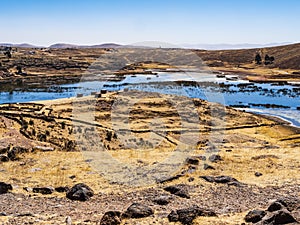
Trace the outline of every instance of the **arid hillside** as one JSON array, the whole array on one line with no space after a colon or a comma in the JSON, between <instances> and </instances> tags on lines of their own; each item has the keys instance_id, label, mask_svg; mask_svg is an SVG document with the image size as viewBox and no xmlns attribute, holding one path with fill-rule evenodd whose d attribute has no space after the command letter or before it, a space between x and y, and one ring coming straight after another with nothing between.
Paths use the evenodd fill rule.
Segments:
<instances>
[{"instance_id":1,"label":"arid hillside","mask_svg":"<svg viewBox=\"0 0 300 225\"><path fill-rule=\"evenodd\" d=\"M154 70L165 71L178 66L177 63L188 68L192 66L198 68L207 65L209 69L217 72L221 72L238 74L246 79L259 80L300 80L300 44L289 45L269 48L215 51L195 50L158 49L106 48L60 48L56 49L40 48L16 48L0 47L0 83L11 85L44 84L52 84L74 82L78 81L82 75L88 71L93 63L98 62L98 67L93 68L97 73L105 71L106 74L114 74L118 75L150 73ZM258 66L254 60L257 53L259 53L262 59L262 63ZM265 66L265 54L274 58L272 62ZM161 58L161 51L170 51ZM135 51L134 60L129 57ZM113 70L116 66L119 70L117 71ZM113 55L114 61L109 57ZM175 57L176 62L172 61ZM154 57L148 57L149 54ZM147 60L144 60L146 55Z\"/></svg>"},{"instance_id":2,"label":"arid hillside","mask_svg":"<svg viewBox=\"0 0 300 225\"><path fill-rule=\"evenodd\" d=\"M254 62L255 56L259 52L263 58L267 54L274 57L275 59L273 64L269 64L268 67L271 68L289 69L300 70L300 45L299 43L293 44L282 46L263 48L250 49L232 50L217 50L213 51L197 50L194 51L206 62L213 61L217 61L230 64L230 65L234 66L246 64L250 64Z\"/></svg>"},{"instance_id":3,"label":"arid hillside","mask_svg":"<svg viewBox=\"0 0 300 225\"><path fill-rule=\"evenodd\" d=\"M90 96L33 103L7 104L0 105L0 149L1 153L0 192L0 224L8 224L124 224L205 224L226 225L243 224L247 221L261 219L265 215L264 221L271 221L270 225L279 218L288 221L300 220L299 207L299 152L300 142L299 129L288 126L284 121L262 117L198 99L188 99L184 97L128 91L127 92L107 93L100 96ZM93 190L92 196L80 201L68 198L71 186L83 182ZM278 211L265 211L275 199L288 207ZM255 211L246 216L252 209L259 209L259 215L252 215Z\"/></svg>"}]
</instances>

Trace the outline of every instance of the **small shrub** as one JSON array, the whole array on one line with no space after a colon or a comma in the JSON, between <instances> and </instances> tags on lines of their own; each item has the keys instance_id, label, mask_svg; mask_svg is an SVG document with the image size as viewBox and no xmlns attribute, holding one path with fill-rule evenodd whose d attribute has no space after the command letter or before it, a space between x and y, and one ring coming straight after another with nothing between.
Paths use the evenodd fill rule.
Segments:
<instances>
[{"instance_id":1,"label":"small shrub","mask_svg":"<svg viewBox=\"0 0 300 225\"><path fill-rule=\"evenodd\" d=\"M259 53L257 53L255 57L255 63L259 65L262 63L262 59Z\"/></svg>"}]
</instances>

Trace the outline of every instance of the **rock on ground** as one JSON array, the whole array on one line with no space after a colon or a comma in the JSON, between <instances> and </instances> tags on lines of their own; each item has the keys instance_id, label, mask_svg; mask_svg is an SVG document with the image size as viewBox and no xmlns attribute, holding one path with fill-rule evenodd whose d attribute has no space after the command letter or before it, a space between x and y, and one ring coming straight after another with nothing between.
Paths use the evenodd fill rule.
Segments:
<instances>
[{"instance_id":1,"label":"rock on ground","mask_svg":"<svg viewBox=\"0 0 300 225\"><path fill-rule=\"evenodd\" d=\"M102 218L100 222L100 225L117 225L121 224L121 212L117 211L109 211L105 213Z\"/></svg>"},{"instance_id":2,"label":"rock on ground","mask_svg":"<svg viewBox=\"0 0 300 225\"><path fill-rule=\"evenodd\" d=\"M0 194L4 194L9 192L9 190L12 190L12 185L10 184L8 184L4 182L0 182Z\"/></svg>"},{"instance_id":3,"label":"rock on ground","mask_svg":"<svg viewBox=\"0 0 300 225\"><path fill-rule=\"evenodd\" d=\"M201 207L195 206L193 206L189 208L179 209L175 211L174 209L168 216L168 218L170 222L180 222L183 224L188 225L192 224L194 219L199 216L216 216L216 213L210 210L199 208Z\"/></svg>"},{"instance_id":4,"label":"rock on ground","mask_svg":"<svg viewBox=\"0 0 300 225\"><path fill-rule=\"evenodd\" d=\"M189 199L190 197L189 193L187 189L187 186L182 184L177 184L179 185L172 185L164 188L164 190L172 194L176 195L180 197Z\"/></svg>"},{"instance_id":5,"label":"rock on ground","mask_svg":"<svg viewBox=\"0 0 300 225\"><path fill-rule=\"evenodd\" d=\"M147 217L154 214L154 212L151 208L146 205L138 203L134 203L123 213L122 217L127 218L140 218Z\"/></svg>"},{"instance_id":6,"label":"rock on ground","mask_svg":"<svg viewBox=\"0 0 300 225\"><path fill-rule=\"evenodd\" d=\"M73 200L84 201L88 200L94 195L94 191L88 186L87 185L82 183L79 183L75 185L66 193L66 197L69 199Z\"/></svg>"}]
</instances>

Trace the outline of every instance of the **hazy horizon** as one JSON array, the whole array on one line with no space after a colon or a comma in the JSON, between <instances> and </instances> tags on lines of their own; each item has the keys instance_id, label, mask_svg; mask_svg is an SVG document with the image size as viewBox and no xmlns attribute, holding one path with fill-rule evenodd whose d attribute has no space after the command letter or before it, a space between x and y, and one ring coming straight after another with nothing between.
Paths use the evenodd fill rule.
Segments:
<instances>
[{"instance_id":1,"label":"hazy horizon","mask_svg":"<svg viewBox=\"0 0 300 225\"><path fill-rule=\"evenodd\" d=\"M36 45L32 43L0 43L0 46L7 46L22 47L45 48L52 47L56 48L58 44L59 45L63 46L63 48L75 46L73 47L86 47L99 46L104 47L104 45L108 46L119 45L120 47L133 46L149 47L176 48L196 49L213 50L225 50L244 49L259 48L270 47L281 46L291 44L296 44L291 42L273 43L258 44L250 43L245 43L229 44L225 43L213 44L207 44L203 43L195 44L190 44L186 43L175 45L167 43L155 42L142 42L138 43L127 44L113 43L97 43L88 45L82 44L77 44L77 45L70 43L54 43L50 45L46 46Z\"/></svg>"},{"instance_id":2,"label":"hazy horizon","mask_svg":"<svg viewBox=\"0 0 300 225\"><path fill-rule=\"evenodd\" d=\"M161 1L155 0L150 2L128 1L113 1L103 2L94 0L80 1L65 0L65 1L54 0L50 2L33 0L14 0L1 3L3 9L0 18L2 30L0 38L0 43L27 43L40 46L48 46L55 43L65 43L79 45L91 45L105 43L129 44L145 41L157 41L169 43L176 45L186 45L210 44L214 45L225 44L256 44L261 45L273 43L293 43L300 42L300 31L298 27L300 2L295 0L283 1L276 0L270 1L239 1L235 0L223 1L219 0L207 1Z\"/></svg>"}]
</instances>

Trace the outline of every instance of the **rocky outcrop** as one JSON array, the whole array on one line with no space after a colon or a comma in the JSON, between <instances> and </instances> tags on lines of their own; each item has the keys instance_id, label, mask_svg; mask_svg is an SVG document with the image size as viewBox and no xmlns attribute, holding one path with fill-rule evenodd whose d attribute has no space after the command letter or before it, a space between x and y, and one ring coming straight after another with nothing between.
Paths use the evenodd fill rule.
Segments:
<instances>
[{"instance_id":1,"label":"rocky outcrop","mask_svg":"<svg viewBox=\"0 0 300 225\"><path fill-rule=\"evenodd\" d=\"M249 211L247 215L245 217L245 221L248 222L256 223L262 220L262 219L267 213L265 211L261 210L251 210L253 211Z\"/></svg>"},{"instance_id":2,"label":"rocky outcrop","mask_svg":"<svg viewBox=\"0 0 300 225\"><path fill-rule=\"evenodd\" d=\"M210 210L199 208L201 207L196 206L192 206L192 207L183 209L173 210L168 216L169 221L172 222L180 222L185 225L189 225L192 224L194 219L199 216L216 216L216 213Z\"/></svg>"},{"instance_id":3,"label":"rocky outcrop","mask_svg":"<svg viewBox=\"0 0 300 225\"><path fill-rule=\"evenodd\" d=\"M179 185L175 185L169 186L164 188L164 190L172 194L176 195L180 197L189 199L190 197L188 190L188 186L183 184L177 184Z\"/></svg>"},{"instance_id":4,"label":"rocky outcrop","mask_svg":"<svg viewBox=\"0 0 300 225\"><path fill-rule=\"evenodd\" d=\"M122 217L125 218L142 218L147 217L154 214L154 213L153 209L146 205L138 203L133 203L132 205L128 207L126 211L123 213Z\"/></svg>"},{"instance_id":5,"label":"rocky outcrop","mask_svg":"<svg viewBox=\"0 0 300 225\"><path fill-rule=\"evenodd\" d=\"M288 210L284 209L276 211L269 215L263 220L263 224L270 224L274 225L279 224L283 224L296 223L297 221L295 219Z\"/></svg>"},{"instance_id":6,"label":"rocky outcrop","mask_svg":"<svg viewBox=\"0 0 300 225\"><path fill-rule=\"evenodd\" d=\"M66 197L71 200L83 201L87 201L88 200L94 195L94 191L88 186L86 184L80 183L75 185L66 193Z\"/></svg>"},{"instance_id":7,"label":"rocky outcrop","mask_svg":"<svg viewBox=\"0 0 300 225\"><path fill-rule=\"evenodd\" d=\"M274 201L270 204L266 210L253 210L249 212L248 213L244 218L246 222L249 222L262 225L268 225L285 224L296 223L300 222L296 220L293 215L299 215L300 213L300 199L298 198L282 198Z\"/></svg>"}]
</instances>

